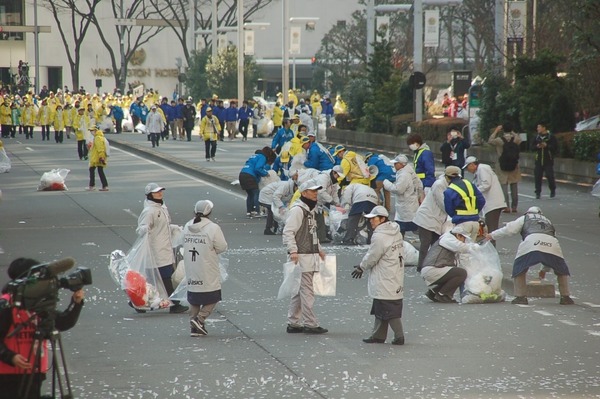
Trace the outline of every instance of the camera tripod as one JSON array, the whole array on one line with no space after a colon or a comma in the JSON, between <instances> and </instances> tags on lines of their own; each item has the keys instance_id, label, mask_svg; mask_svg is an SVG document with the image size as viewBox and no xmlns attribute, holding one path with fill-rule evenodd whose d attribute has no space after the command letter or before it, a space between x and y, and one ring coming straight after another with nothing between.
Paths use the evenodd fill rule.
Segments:
<instances>
[{"instance_id":1,"label":"camera tripod","mask_svg":"<svg viewBox=\"0 0 600 399\"><path fill-rule=\"evenodd\" d=\"M50 344L49 353L52 359L52 393L49 397L53 399L73 399L69 376L60 333L57 329L45 330L42 325L35 331L29 359L34 358L31 374L22 380L19 392L21 397L28 398L32 387L39 390L41 388L41 384L42 362L44 354L44 341L48 340ZM58 384L60 396L56 397L56 388ZM57 352L57 348L60 353L60 361ZM48 399L48 396L43 397Z\"/></svg>"}]
</instances>

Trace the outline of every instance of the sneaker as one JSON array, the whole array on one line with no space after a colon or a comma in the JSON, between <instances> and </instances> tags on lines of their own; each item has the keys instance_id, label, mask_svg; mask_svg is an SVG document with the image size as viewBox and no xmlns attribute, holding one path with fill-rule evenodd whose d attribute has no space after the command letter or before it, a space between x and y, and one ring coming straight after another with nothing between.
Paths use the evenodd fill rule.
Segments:
<instances>
[{"instance_id":1,"label":"sneaker","mask_svg":"<svg viewBox=\"0 0 600 399\"><path fill-rule=\"evenodd\" d=\"M98 190L100 191L104 191L102 192L109 191L109 188L108 187L104 187L100 189Z\"/></svg>"},{"instance_id":2,"label":"sneaker","mask_svg":"<svg viewBox=\"0 0 600 399\"><path fill-rule=\"evenodd\" d=\"M89 186L84 189L87 191L94 191L95 189L95 187L91 186Z\"/></svg>"},{"instance_id":3,"label":"sneaker","mask_svg":"<svg viewBox=\"0 0 600 399\"><path fill-rule=\"evenodd\" d=\"M512 304L523 305L528 305L528 301L527 297L523 296L516 296L511 302Z\"/></svg>"},{"instance_id":4,"label":"sneaker","mask_svg":"<svg viewBox=\"0 0 600 399\"><path fill-rule=\"evenodd\" d=\"M540 199L541 197L542 196L538 193L536 193L536 199Z\"/></svg>"},{"instance_id":5,"label":"sneaker","mask_svg":"<svg viewBox=\"0 0 600 399\"><path fill-rule=\"evenodd\" d=\"M365 343L371 344L372 343L385 343L385 341L384 339L380 339L371 337L361 340Z\"/></svg>"},{"instance_id":6,"label":"sneaker","mask_svg":"<svg viewBox=\"0 0 600 399\"><path fill-rule=\"evenodd\" d=\"M556 193L555 192L551 192L550 194L550 198L555 198L556 197Z\"/></svg>"},{"instance_id":7,"label":"sneaker","mask_svg":"<svg viewBox=\"0 0 600 399\"><path fill-rule=\"evenodd\" d=\"M305 327L307 326L303 327L303 332L306 334L323 334L328 332L328 330L319 326L315 327Z\"/></svg>"},{"instance_id":8,"label":"sneaker","mask_svg":"<svg viewBox=\"0 0 600 399\"><path fill-rule=\"evenodd\" d=\"M275 234L272 230L268 229L265 229L264 231L264 235L275 235Z\"/></svg>"},{"instance_id":9,"label":"sneaker","mask_svg":"<svg viewBox=\"0 0 600 399\"><path fill-rule=\"evenodd\" d=\"M428 290L425 294L425 296L429 299L434 302L438 302L438 300L434 297L436 297L436 293L432 290Z\"/></svg>"},{"instance_id":10,"label":"sneaker","mask_svg":"<svg viewBox=\"0 0 600 399\"><path fill-rule=\"evenodd\" d=\"M392 341L392 345L404 345L405 341L405 340L404 336L396 338Z\"/></svg>"},{"instance_id":11,"label":"sneaker","mask_svg":"<svg viewBox=\"0 0 600 399\"><path fill-rule=\"evenodd\" d=\"M210 162L210 158L208 158L207 157L206 162Z\"/></svg>"},{"instance_id":12,"label":"sneaker","mask_svg":"<svg viewBox=\"0 0 600 399\"><path fill-rule=\"evenodd\" d=\"M447 295L439 293L436 293L434 297L435 301L442 303L458 303L453 298Z\"/></svg>"},{"instance_id":13,"label":"sneaker","mask_svg":"<svg viewBox=\"0 0 600 399\"><path fill-rule=\"evenodd\" d=\"M286 330L287 333L300 333L304 332L304 328L299 326L294 326L290 324L288 324Z\"/></svg>"},{"instance_id":14,"label":"sneaker","mask_svg":"<svg viewBox=\"0 0 600 399\"><path fill-rule=\"evenodd\" d=\"M199 333L203 335L207 335L207 331L205 327L205 324L200 321L197 317L190 319L190 323L191 327L196 329Z\"/></svg>"},{"instance_id":15,"label":"sneaker","mask_svg":"<svg viewBox=\"0 0 600 399\"><path fill-rule=\"evenodd\" d=\"M171 306L168 313L175 314L183 313L189 310L189 307L183 305L177 304L172 306Z\"/></svg>"},{"instance_id":16,"label":"sneaker","mask_svg":"<svg viewBox=\"0 0 600 399\"><path fill-rule=\"evenodd\" d=\"M505 213L510 213L511 211L512 210L508 207L504 208L502 212Z\"/></svg>"},{"instance_id":17,"label":"sneaker","mask_svg":"<svg viewBox=\"0 0 600 399\"><path fill-rule=\"evenodd\" d=\"M259 216L258 212L253 211L252 213L251 211L251 217L259 217Z\"/></svg>"},{"instance_id":18,"label":"sneaker","mask_svg":"<svg viewBox=\"0 0 600 399\"><path fill-rule=\"evenodd\" d=\"M247 213L246 214L247 219L248 218L252 218L252 214L249 212Z\"/></svg>"},{"instance_id":19,"label":"sneaker","mask_svg":"<svg viewBox=\"0 0 600 399\"><path fill-rule=\"evenodd\" d=\"M191 331L190 336L193 337L198 337L206 335L200 330L193 326L191 326Z\"/></svg>"},{"instance_id":20,"label":"sneaker","mask_svg":"<svg viewBox=\"0 0 600 399\"><path fill-rule=\"evenodd\" d=\"M517 213L518 212L517 208L512 208L512 213Z\"/></svg>"},{"instance_id":21,"label":"sneaker","mask_svg":"<svg viewBox=\"0 0 600 399\"><path fill-rule=\"evenodd\" d=\"M216 162L215 158L213 157L211 158L212 162Z\"/></svg>"},{"instance_id":22,"label":"sneaker","mask_svg":"<svg viewBox=\"0 0 600 399\"><path fill-rule=\"evenodd\" d=\"M560 302L558 302L562 305L571 305L575 304L573 300L570 296L561 296L560 298Z\"/></svg>"}]
</instances>

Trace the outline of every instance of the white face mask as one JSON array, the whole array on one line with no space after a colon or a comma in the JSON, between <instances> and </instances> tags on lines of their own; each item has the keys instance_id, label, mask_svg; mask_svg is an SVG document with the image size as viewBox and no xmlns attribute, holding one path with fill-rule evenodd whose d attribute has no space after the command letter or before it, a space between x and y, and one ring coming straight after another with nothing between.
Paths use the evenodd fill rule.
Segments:
<instances>
[{"instance_id":1,"label":"white face mask","mask_svg":"<svg viewBox=\"0 0 600 399\"><path fill-rule=\"evenodd\" d=\"M416 151L419 147L419 145L415 143L414 143L410 145L409 144L409 149L413 150L411 151Z\"/></svg>"}]
</instances>

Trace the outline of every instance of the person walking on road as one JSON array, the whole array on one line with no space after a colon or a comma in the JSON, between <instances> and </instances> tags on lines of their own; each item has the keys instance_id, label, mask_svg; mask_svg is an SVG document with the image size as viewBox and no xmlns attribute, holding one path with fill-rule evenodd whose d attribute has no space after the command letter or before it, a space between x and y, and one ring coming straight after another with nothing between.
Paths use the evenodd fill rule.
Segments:
<instances>
[{"instance_id":1,"label":"person walking on road","mask_svg":"<svg viewBox=\"0 0 600 399\"><path fill-rule=\"evenodd\" d=\"M89 191L95 191L95 171L98 170L98 174L102 185L102 188L98 191L109 191L108 182L103 169L107 166L107 161L109 152L108 143L102 132L91 126L90 131L93 137L93 141L89 151L89 185L87 189Z\"/></svg>"},{"instance_id":2,"label":"person walking on road","mask_svg":"<svg viewBox=\"0 0 600 399\"><path fill-rule=\"evenodd\" d=\"M205 157L207 162L211 161L215 162L217 143L219 139L219 135L221 127L217 118L213 115L213 111L212 107L206 107L206 116L203 117L200 123L200 135L204 141L205 145Z\"/></svg>"},{"instance_id":3,"label":"person walking on road","mask_svg":"<svg viewBox=\"0 0 600 399\"><path fill-rule=\"evenodd\" d=\"M451 217L454 225L462 224L465 231L467 231L472 241L475 242L479 231L479 214L485 205L485 199L479 189L469 181L461 177L461 169L454 166L446 167L446 176L450 179L448 187L444 192L444 205L446 213Z\"/></svg>"},{"instance_id":4,"label":"person walking on road","mask_svg":"<svg viewBox=\"0 0 600 399\"><path fill-rule=\"evenodd\" d=\"M560 245L556 237L555 229L551 221L544 215L539 207L533 206L528 209L525 214L514 221L508 223L502 228L489 233L486 238L495 240L513 235L520 234L523 241L519 244L513 266L512 278L513 277L515 298L511 303L516 304L528 304L527 293L526 275L529 268L540 263L544 266L542 273L552 268L557 277L560 295L560 305L571 305L575 303L570 296L569 283L570 271L564 259Z\"/></svg>"},{"instance_id":5,"label":"person walking on road","mask_svg":"<svg viewBox=\"0 0 600 399\"><path fill-rule=\"evenodd\" d=\"M144 208L138 219L138 226L136 231L139 236L147 235L152 254L153 264L148 264L144 267L158 269L163 284L168 298L174 291L174 289L171 278L174 272L173 264L175 260L171 236L171 218L163 199L164 192L164 188L155 183L150 183L145 186L145 191L146 199L144 203ZM181 313L186 312L189 308L180 304L176 301L172 301L173 305L170 308L170 313ZM145 311L135 310L139 312Z\"/></svg>"},{"instance_id":6,"label":"person walking on road","mask_svg":"<svg viewBox=\"0 0 600 399\"><path fill-rule=\"evenodd\" d=\"M422 182L426 194L435 181L435 163L433 154L428 145L424 143L422 138L418 133L413 133L408 136L406 140L410 150L414 152L414 156L413 163L415 172Z\"/></svg>"},{"instance_id":7,"label":"person walking on road","mask_svg":"<svg viewBox=\"0 0 600 399\"><path fill-rule=\"evenodd\" d=\"M190 312L191 337L195 337L207 335L207 330L205 326L205 321L213 311L218 302L222 300L221 287L221 275L219 265L219 255L227 250L227 243L220 227L209 218L214 206L210 200L200 200L194 206L195 218L186 223L183 230L184 244L183 243L185 273L188 283L187 300L191 307Z\"/></svg>"},{"instance_id":8,"label":"person walking on road","mask_svg":"<svg viewBox=\"0 0 600 399\"><path fill-rule=\"evenodd\" d=\"M389 212L382 206L376 206L369 214L365 215L374 231L370 245L359 266L355 266L352 276L354 278L361 278L364 271L369 271L368 284L368 293L373 299L370 314L375 316L375 321L373 331L370 337L363 339L364 343L384 343L387 337L388 326L392 328L394 334L393 345L403 345L405 340L401 318L403 307L404 279L403 252L402 236L398 224L389 220Z\"/></svg>"},{"instance_id":9,"label":"person walking on road","mask_svg":"<svg viewBox=\"0 0 600 399\"><path fill-rule=\"evenodd\" d=\"M488 143L496 147L498 157L502 157L507 160L503 167L498 161L496 164L496 174L502 187L505 200L507 206L504 211L506 213L516 213L518 208L518 184L521 180L521 173L518 160L519 156L519 147L522 141L519 135L513 132L513 127L511 123L507 122L502 125L497 127L489 138ZM510 190L510 202L509 199L509 188Z\"/></svg>"},{"instance_id":10,"label":"person walking on road","mask_svg":"<svg viewBox=\"0 0 600 399\"><path fill-rule=\"evenodd\" d=\"M156 105L152 105L150 112L147 117L146 121L146 125L150 139L152 143L152 148L158 147L160 142L163 129L164 131L165 122L163 118L157 111Z\"/></svg>"},{"instance_id":11,"label":"person walking on road","mask_svg":"<svg viewBox=\"0 0 600 399\"><path fill-rule=\"evenodd\" d=\"M554 173L554 161L558 148L558 143L555 136L548 131L546 122L539 122L537 126L537 134L533 141L532 148L536 150L534 173L535 189L536 199L540 199L541 195L542 183L543 176L545 175L548 182L548 186L550 191L550 198L554 198L556 194L556 185Z\"/></svg>"},{"instance_id":12,"label":"person walking on road","mask_svg":"<svg viewBox=\"0 0 600 399\"><path fill-rule=\"evenodd\" d=\"M321 327L313 310L314 302L313 277L315 272L318 272L320 260L325 260L325 253L322 249L317 236L317 225L315 217L315 209L317 205L318 192L321 188L313 180L308 180L299 187L301 197L294 203L289 212L283 232L283 243L287 250L288 260L298 265L302 270L300 291L291 298L288 313L287 333L323 334L329 331Z\"/></svg>"},{"instance_id":13,"label":"person walking on road","mask_svg":"<svg viewBox=\"0 0 600 399\"><path fill-rule=\"evenodd\" d=\"M188 99L183 109L183 125L188 142L190 142L192 135L192 131L195 125L196 112L196 108L193 104L191 99Z\"/></svg>"}]
</instances>

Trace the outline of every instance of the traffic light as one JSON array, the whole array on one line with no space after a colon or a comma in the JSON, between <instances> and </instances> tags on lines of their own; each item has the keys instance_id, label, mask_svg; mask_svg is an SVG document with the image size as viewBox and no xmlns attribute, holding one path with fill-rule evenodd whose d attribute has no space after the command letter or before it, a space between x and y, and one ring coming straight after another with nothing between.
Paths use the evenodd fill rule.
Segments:
<instances>
[{"instance_id":1,"label":"traffic light","mask_svg":"<svg viewBox=\"0 0 600 399\"><path fill-rule=\"evenodd\" d=\"M317 59L314 55L311 59L311 65L314 67L315 66L317 62Z\"/></svg>"}]
</instances>

